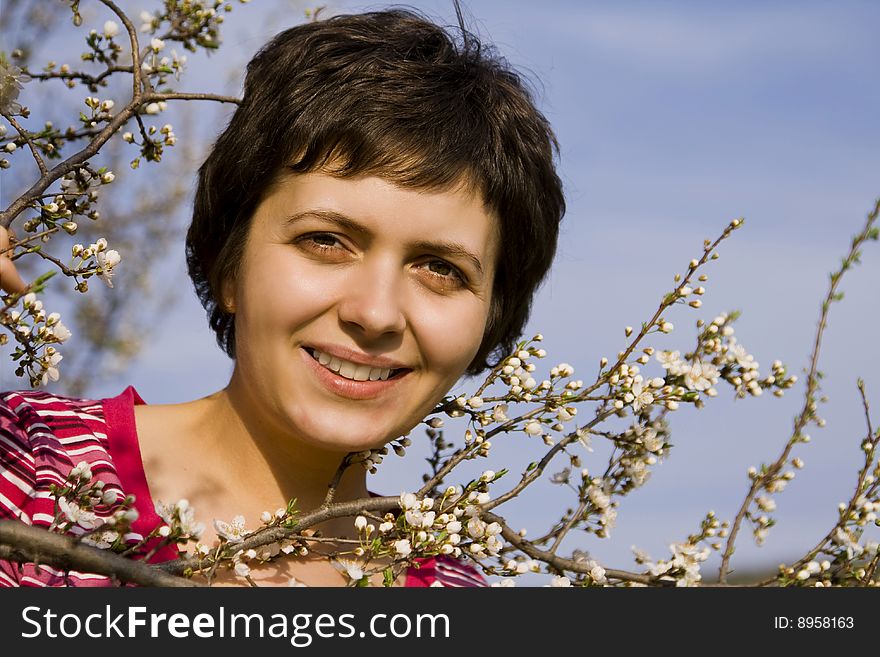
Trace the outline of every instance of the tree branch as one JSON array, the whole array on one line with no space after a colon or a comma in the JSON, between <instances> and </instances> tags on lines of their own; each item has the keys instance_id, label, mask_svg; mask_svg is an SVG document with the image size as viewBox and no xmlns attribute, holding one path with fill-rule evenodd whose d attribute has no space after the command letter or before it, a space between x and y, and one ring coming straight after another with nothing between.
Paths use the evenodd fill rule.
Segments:
<instances>
[{"instance_id":1,"label":"tree branch","mask_svg":"<svg viewBox=\"0 0 880 657\"><path fill-rule=\"evenodd\" d=\"M16 562L44 563L65 570L73 570L117 577L123 581L145 586L191 587L196 585L186 579L168 574L140 561L136 561L81 543L74 537L52 533L40 528L26 525L19 521L0 521L0 558Z\"/></svg>"},{"instance_id":2,"label":"tree branch","mask_svg":"<svg viewBox=\"0 0 880 657\"><path fill-rule=\"evenodd\" d=\"M147 94L144 98L143 102L155 102L171 100L209 100L224 103L241 104L242 100L236 97L219 95L210 93L199 93L177 92L154 92Z\"/></svg>"}]
</instances>

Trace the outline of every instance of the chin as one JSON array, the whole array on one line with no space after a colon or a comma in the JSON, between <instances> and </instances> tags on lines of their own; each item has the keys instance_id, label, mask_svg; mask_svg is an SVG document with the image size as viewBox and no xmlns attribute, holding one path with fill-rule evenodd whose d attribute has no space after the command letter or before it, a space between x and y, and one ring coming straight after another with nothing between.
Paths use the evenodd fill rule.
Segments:
<instances>
[{"instance_id":1,"label":"chin","mask_svg":"<svg viewBox=\"0 0 880 657\"><path fill-rule=\"evenodd\" d=\"M324 416L320 421L299 423L305 441L314 446L330 452L348 453L380 448L396 438L402 436L405 432L401 433L390 427L385 431L374 422L368 422L363 419L345 418L336 418Z\"/></svg>"}]
</instances>

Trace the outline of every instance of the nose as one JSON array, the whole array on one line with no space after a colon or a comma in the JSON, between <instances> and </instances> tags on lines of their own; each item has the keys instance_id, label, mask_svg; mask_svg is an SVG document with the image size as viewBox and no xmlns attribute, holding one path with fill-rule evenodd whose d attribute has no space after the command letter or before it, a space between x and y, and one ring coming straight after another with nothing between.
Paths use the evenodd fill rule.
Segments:
<instances>
[{"instance_id":1,"label":"nose","mask_svg":"<svg viewBox=\"0 0 880 657\"><path fill-rule=\"evenodd\" d=\"M400 273L397 267L392 262L371 262L357 268L350 280L338 306L339 317L341 321L365 338L374 339L401 333L407 324L402 304Z\"/></svg>"}]
</instances>

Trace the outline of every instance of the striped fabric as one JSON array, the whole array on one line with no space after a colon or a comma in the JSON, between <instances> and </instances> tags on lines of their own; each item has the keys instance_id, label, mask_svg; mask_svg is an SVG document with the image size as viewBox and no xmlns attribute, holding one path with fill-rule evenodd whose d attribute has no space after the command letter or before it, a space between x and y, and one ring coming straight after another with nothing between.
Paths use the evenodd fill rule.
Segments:
<instances>
[{"instance_id":1,"label":"striped fabric","mask_svg":"<svg viewBox=\"0 0 880 657\"><path fill-rule=\"evenodd\" d=\"M90 465L94 478L104 482L104 490L118 491L120 500L128 493L136 494L135 507L140 515L125 538L130 543L136 543L160 522L150 498L140 458L133 418L133 405L144 403L130 386L117 397L101 400L78 399L51 395L40 391L24 391L0 393L0 520L17 519L29 525L48 527L54 518L54 499L50 491L51 484L61 485L72 468L83 460ZM49 587L67 586L88 587L105 587L114 585L109 577L73 571L65 572L46 566L20 565L0 560L0 587L28 586ZM408 570L405 585L409 587L445 586L452 587L486 586L485 580L472 568L451 558L418 559L419 567ZM153 557L152 562L176 558L176 549L166 548ZM112 515L113 507L99 507L93 510L100 519ZM83 534L85 530L75 525L70 534Z\"/></svg>"}]
</instances>

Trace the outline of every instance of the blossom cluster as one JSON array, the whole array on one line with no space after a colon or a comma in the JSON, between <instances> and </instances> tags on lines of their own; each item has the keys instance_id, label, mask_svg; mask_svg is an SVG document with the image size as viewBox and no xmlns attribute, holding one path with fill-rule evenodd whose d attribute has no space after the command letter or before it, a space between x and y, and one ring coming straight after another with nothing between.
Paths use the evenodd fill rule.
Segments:
<instances>
[{"instance_id":1,"label":"blossom cluster","mask_svg":"<svg viewBox=\"0 0 880 657\"><path fill-rule=\"evenodd\" d=\"M377 467L383 462L384 458L389 452L388 445L383 447L371 450L365 450L352 454L353 462L359 462L365 470L374 475L377 471ZM404 436L389 442L390 446L397 456L402 457L405 455L407 447L411 446L411 438Z\"/></svg>"},{"instance_id":2,"label":"blossom cluster","mask_svg":"<svg viewBox=\"0 0 880 657\"><path fill-rule=\"evenodd\" d=\"M105 64L108 68L117 64L123 51L123 46L116 39L120 32L119 27L114 21L106 21L101 32L96 29L90 29L86 37L86 43L88 50L82 53L80 57L83 62ZM68 65L62 65L60 72L65 73L71 72ZM72 88L75 83L73 78L67 78L67 85ZM76 20L76 12L73 19ZM98 85L90 85L94 88Z\"/></svg>"},{"instance_id":3,"label":"blossom cluster","mask_svg":"<svg viewBox=\"0 0 880 657\"><path fill-rule=\"evenodd\" d=\"M158 535L171 541L182 542L199 539L204 531L205 527L204 523L195 521L195 510L186 499L182 499L172 505L158 501L154 504L156 512L165 524L156 530Z\"/></svg>"},{"instance_id":4,"label":"blossom cluster","mask_svg":"<svg viewBox=\"0 0 880 657\"><path fill-rule=\"evenodd\" d=\"M24 84L30 81L30 77L25 71L9 62L4 53L0 53L0 113L11 115L19 115L26 111L18 101L19 96Z\"/></svg>"},{"instance_id":5,"label":"blossom cluster","mask_svg":"<svg viewBox=\"0 0 880 657\"><path fill-rule=\"evenodd\" d=\"M111 288L113 287L112 279L115 272L115 267L121 262L121 257L116 250L108 249L107 239L99 238L95 242L86 247L81 244L75 244L71 250L72 260L71 265L75 270L77 276L81 276L84 280L78 284L77 289L82 292L86 292L88 288L85 280L92 276L96 275Z\"/></svg>"},{"instance_id":6,"label":"blossom cluster","mask_svg":"<svg viewBox=\"0 0 880 657\"><path fill-rule=\"evenodd\" d=\"M486 522L480 518L480 507L491 501L487 486L503 474L487 471L463 488L449 486L439 498L420 497L410 492L402 492L399 497L400 512L377 516L362 514L355 518L354 525L359 537L359 545L351 552L356 559L343 562L345 572L351 581L358 583L367 576L367 565L374 559L385 557L405 561L420 557L446 555L456 558L466 554L476 560L497 556L504 545L500 535L503 527L497 522Z\"/></svg>"},{"instance_id":7,"label":"blossom cluster","mask_svg":"<svg viewBox=\"0 0 880 657\"><path fill-rule=\"evenodd\" d=\"M880 557L880 542L870 539L862 544L852 532L838 527L832 537L832 548L827 550L831 559L812 559L794 567L780 564L778 580L784 585L823 587L830 587L836 585L849 585L860 582L867 585L880 586L876 573L876 565ZM875 579L869 580L869 571Z\"/></svg>"},{"instance_id":8,"label":"blossom cluster","mask_svg":"<svg viewBox=\"0 0 880 657\"><path fill-rule=\"evenodd\" d=\"M94 207L99 197L99 186L111 184L115 179L115 174L105 168L94 171L87 166L83 166L67 174L61 179L59 192L51 196L51 200L36 204L32 208L40 213L21 224L25 232L34 233L43 229L40 240L47 242L50 234L60 229L71 235L75 234L78 228L77 217L86 217L95 222L101 215ZM48 129L51 129L51 124L47 123Z\"/></svg>"},{"instance_id":9,"label":"blossom cluster","mask_svg":"<svg viewBox=\"0 0 880 657\"><path fill-rule=\"evenodd\" d=\"M180 55L173 47L167 54L162 54L165 50L165 41L154 36L151 40L147 55L143 58L141 69L144 75L151 79L152 85L163 88L168 82L167 75L173 75L177 81L185 69L187 62L187 55ZM143 12L142 19L153 17L147 12Z\"/></svg>"},{"instance_id":10,"label":"blossom cluster","mask_svg":"<svg viewBox=\"0 0 880 657\"><path fill-rule=\"evenodd\" d=\"M295 507L295 500L291 500L286 507L279 507L274 513L267 511L262 512L260 519L262 524L258 529L252 530L247 529L244 516L236 516L229 522L214 518L213 525L219 539L219 544L212 547L199 542L195 543L195 554L200 560L211 557L210 565L215 563L231 569L236 575L251 582L250 578L252 567L257 564L263 564L286 555L297 556L307 556L310 551L304 541L294 538L268 542L256 548L246 548L243 544L246 540L259 536L261 532L274 527L293 528L298 511ZM197 541L199 535L192 535L188 540ZM192 509L185 499L177 504L185 503L187 509Z\"/></svg>"},{"instance_id":11,"label":"blossom cluster","mask_svg":"<svg viewBox=\"0 0 880 657\"><path fill-rule=\"evenodd\" d=\"M138 511L133 508L134 496L124 496L118 485L106 483L95 477L88 462L82 461L72 468L61 486L51 485L50 491L55 500L55 515L49 530L78 536L82 542L101 549L110 549L121 552L131 547L126 541L130 539L130 526L138 517Z\"/></svg>"},{"instance_id":12,"label":"blossom cluster","mask_svg":"<svg viewBox=\"0 0 880 657\"><path fill-rule=\"evenodd\" d=\"M745 516L753 523L753 534L756 544L761 545L766 540L769 529L776 523L768 514L776 510L776 501L769 494L780 493L796 475L796 470L802 468L804 464L800 458L793 458L790 462L794 469L772 471L763 464L759 470L753 466L748 469L748 477L758 485L754 500L754 504L757 510L748 509Z\"/></svg>"},{"instance_id":13,"label":"blossom cluster","mask_svg":"<svg viewBox=\"0 0 880 657\"><path fill-rule=\"evenodd\" d=\"M701 548L690 543L674 543L669 546L672 555L671 559L654 561L644 552L634 549L637 563L647 566L647 571L654 577L662 581L674 582L677 587L697 586L702 578L700 571L700 564L706 560L710 554L709 548L705 547Z\"/></svg>"},{"instance_id":14,"label":"blossom cluster","mask_svg":"<svg viewBox=\"0 0 880 657\"><path fill-rule=\"evenodd\" d=\"M226 565L238 576L249 580L253 566L267 563L281 556L290 555L307 556L309 552L307 547L293 540L284 540L271 542L258 548L249 548L236 550ZM244 521L242 516L237 516L233 521L232 531L219 534L230 543L234 544L242 541L247 532L244 528ZM197 544L196 549L199 556L204 557L210 555L210 550L202 544ZM215 521L215 527L224 527L222 523Z\"/></svg>"},{"instance_id":15,"label":"blossom cluster","mask_svg":"<svg viewBox=\"0 0 880 657\"><path fill-rule=\"evenodd\" d=\"M191 0L185 3L181 3L170 0L165 0L163 8L155 12L142 11L140 15L141 24L138 30L144 34L155 35L165 23L176 26L175 37L187 50L194 51L199 47L215 50L220 44L220 27L225 19L224 14L232 10L232 5L226 0ZM238 0L240 4L245 4L250 0Z\"/></svg>"},{"instance_id":16,"label":"blossom cluster","mask_svg":"<svg viewBox=\"0 0 880 657\"><path fill-rule=\"evenodd\" d=\"M712 551L721 550L721 543L716 539L722 539L728 536L729 523L719 521L714 512L710 510L703 519L698 533L688 536L686 541L669 545L672 559L654 561L645 552L633 547L636 562L646 566L647 573L658 581L674 583L678 587L687 587L698 586L702 578L700 570L701 564L707 560Z\"/></svg>"},{"instance_id":17,"label":"blossom cluster","mask_svg":"<svg viewBox=\"0 0 880 657\"><path fill-rule=\"evenodd\" d=\"M83 218L98 220L98 188L113 182L116 174L104 168L95 169L87 159L66 171L48 166L48 160L62 159L65 145L84 140L97 147L104 143L110 122L120 123L120 113L138 119L139 137L125 132L123 140L137 145L141 153L131 162L134 168L143 160L159 162L165 148L176 145L177 137L170 123L150 125L145 117L163 112L168 106L163 98L148 98L143 104L119 103L99 92L118 76L133 75L141 81L139 93L166 93L169 76L180 77L188 59L165 45L172 42L192 51L216 48L220 41L219 29L233 5L225 0L195 0L182 3L172 0L165 0L158 11L141 15L141 34L149 34L142 49L122 23L128 24L116 8L109 8L118 14L85 34L85 49L80 55L81 64L50 61L41 68L30 69L24 64L17 66L12 62L26 61L26 53L19 49L0 54L0 109L7 118L0 128L0 169L11 166L10 160L30 151L40 172L40 179L23 197L28 214L17 227L25 233L6 256L14 259L34 253L55 264L64 275L74 278L78 292L88 291L88 277L97 276L112 287L112 278L121 258L118 252L106 247L106 241L100 239L90 245L75 244L69 264L42 248L57 231L75 235ZM30 118L29 110L18 99L30 81L59 81L71 88L81 85L89 90L77 120L67 127L57 127L47 120L38 128L18 124L14 117ZM30 374L31 384L36 387L57 379L60 356L54 346L44 349L23 332L22 322L14 320L8 311L16 301L15 295L6 295L0 303L7 304L0 320L20 345L13 356L19 362L18 375ZM121 57L131 47L136 48L141 70L135 71ZM69 3L75 26L84 23L78 2ZM39 294L43 289L34 282L27 291ZM60 189L52 191L52 184L60 184Z\"/></svg>"},{"instance_id":18,"label":"blossom cluster","mask_svg":"<svg viewBox=\"0 0 880 657\"><path fill-rule=\"evenodd\" d=\"M820 548L792 566L779 565L779 579L783 584L807 586L824 586L861 584L866 585L880 586L877 569L880 562L880 542L866 538L866 530L871 526L880 527L880 462L876 461L875 448L880 439L880 429L874 435L865 439L863 446L865 453L865 464L858 488L849 503L840 502L839 507L839 521L827 540ZM820 553L828 556L823 560L817 560Z\"/></svg>"},{"instance_id":19,"label":"blossom cluster","mask_svg":"<svg viewBox=\"0 0 880 657\"><path fill-rule=\"evenodd\" d=\"M8 304L0 309L0 320L11 331L19 344L12 352L12 360L17 362L16 375L21 377L27 372L32 386L36 387L59 379L58 366L63 357L55 347L71 337L71 333L61 321L61 315L55 312L47 314L43 308L43 304L33 292L21 296L21 310L14 309Z\"/></svg>"}]
</instances>

